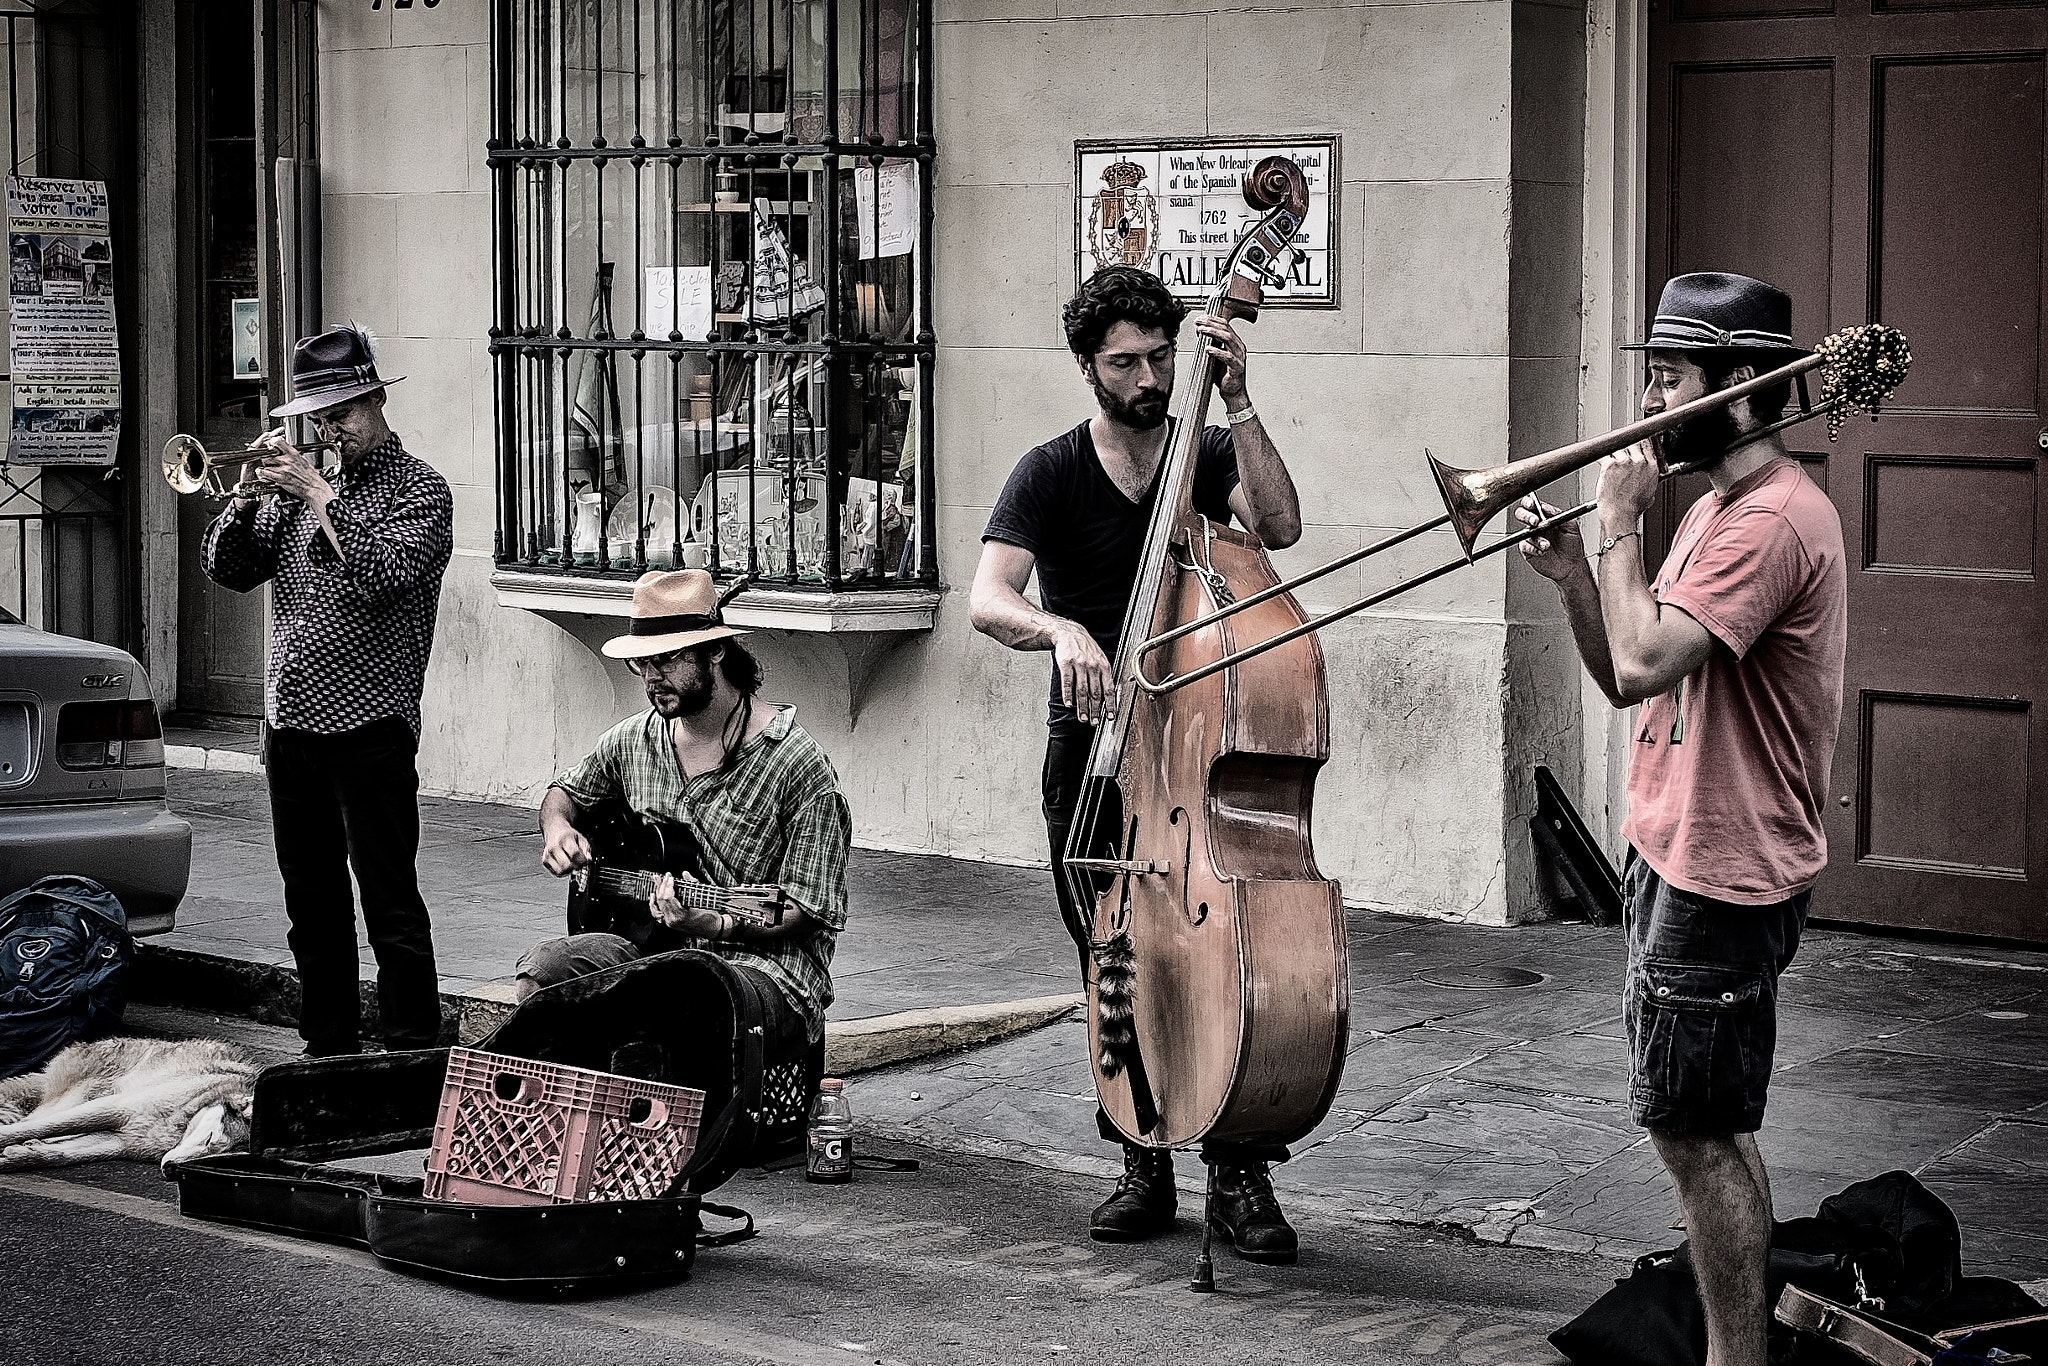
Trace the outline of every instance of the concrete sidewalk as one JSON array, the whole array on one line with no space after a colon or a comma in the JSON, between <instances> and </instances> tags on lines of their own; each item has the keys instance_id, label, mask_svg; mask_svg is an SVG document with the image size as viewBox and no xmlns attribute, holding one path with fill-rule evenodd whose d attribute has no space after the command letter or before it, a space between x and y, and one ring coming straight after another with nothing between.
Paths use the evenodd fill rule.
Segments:
<instances>
[{"instance_id":1,"label":"concrete sidewalk","mask_svg":"<svg viewBox=\"0 0 2048 1366\"><path fill-rule=\"evenodd\" d=\"M1625 1255L1677 1242L1675 1198L1642 1134L1630 1126L1622 1092L1621 932L1570 922L1492 930L1359 912L1351 914L1352 1049L1332 1114L1275 1176L1285 1200L1358 1217L1459 1226L1488 1241ZM1851 1181L1899 1167L1915 1171L1958 1211L1970 1269L2031 1282L2048 1276L2048 954L1995 947L1941 945L1814 930L1785 981L1770 1123L1761 1137L1782 1218L1802 1214ZM835 1022L923 1007L980 1005L1073 992L1077 967L1045 871L856 850L851 869L852 914L835 956ZM1111 1173L1111 1150L1095 1138L1084 1024L1071 1017L1000 1043L863 1075L849 1086L859 1125L872 1132L1073 1171ZM212 767L170 773L172 804L195 825L192 885L175 933L147 941L154 974L172 970L219 993L212 1007L244 1014L266 989L273 1019L291 1002L273 998L290 960L260 774ZM533 813L523 809L423 798L422 879L447 992L502 995L519 950L562 927L562 884L540 871ZM1525 969L1539 980L1513 989L1446 986L1475 967ZM1183 1161L1183 1191L1195 1188L1192 1159Z\"/></svg>"}]
</instances>

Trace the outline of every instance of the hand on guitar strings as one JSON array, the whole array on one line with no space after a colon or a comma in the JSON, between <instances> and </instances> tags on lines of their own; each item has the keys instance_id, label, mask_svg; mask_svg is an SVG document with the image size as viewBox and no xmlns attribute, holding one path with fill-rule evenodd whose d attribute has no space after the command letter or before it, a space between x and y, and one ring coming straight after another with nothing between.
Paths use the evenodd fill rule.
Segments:
<instances>
[{"instance_id":1,"label":"hand on guitar strings","mask_svg":"<svg viewBox=\"0 0 2048 1366\"><path fill-rule=\"evenodd\" d=\"M684 905L676 894L677 882L698 883L697 879L685 873L659 875L649 899L649 912L657 922L683 933L703 938L716 939L724 937L728 918L721 913Z\"/></svg>"},{"instance_id":2,"label":"hand on guitar strings","mask_svg":"<svg viewBox=\"0 0 2048 1366\"><path fill-rule=\"evenodd\" d=\"M593 860L593 851L588 838L564 818L544 829L544 849L542 862L547 871L558 877L566 876L575 869L588 865Z\"/></svg>"}]
</instances>

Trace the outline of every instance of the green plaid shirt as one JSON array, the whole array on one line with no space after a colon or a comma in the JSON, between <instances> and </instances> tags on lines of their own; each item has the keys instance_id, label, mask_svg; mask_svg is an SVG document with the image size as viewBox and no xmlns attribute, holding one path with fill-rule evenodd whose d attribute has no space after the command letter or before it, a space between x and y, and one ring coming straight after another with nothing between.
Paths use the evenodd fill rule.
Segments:
<instances>
[{"instance_id":1,"label":"green plaid shirt","mask_svg":"<svg viewBox=\"0 0 2048 1366\"><path fill-rule=\"evenodd\" d=\"M706 949L767 974L807 1019L813 1040L822 1034L824 1013L834 997L829 968L837 934L846 924L846 874L851 818L829 758L795 720L794 708L784 706L760 734L740 748L727 766L692 779L684 776L662 718L652 708L607 730L588 757L554 781L580 808L621 796L636 813L691 826L701 843L709 881L724 885L779 885L813 924L809 933L768 944L742 945L689 937L689 946Z\"/></svg>"}]
</instances>

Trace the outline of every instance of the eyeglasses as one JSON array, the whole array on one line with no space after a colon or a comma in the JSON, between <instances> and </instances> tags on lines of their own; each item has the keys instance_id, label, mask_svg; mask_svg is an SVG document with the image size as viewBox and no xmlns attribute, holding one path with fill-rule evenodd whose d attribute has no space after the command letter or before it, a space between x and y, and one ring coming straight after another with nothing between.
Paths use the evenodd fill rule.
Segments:
<instances>
[{"instance_id":1,"label":"eyeglasses","mask_svg":"<svg viewBox=\"0 0 2048 1366\"><path fill-rule=\"evenodd\" d=\"M687 653L687 648L670 651L655 655L639 657L622 661L627 671L637 676L643 676L648 672L663 672L670 665Z\"/></svg>"}]
</instances>

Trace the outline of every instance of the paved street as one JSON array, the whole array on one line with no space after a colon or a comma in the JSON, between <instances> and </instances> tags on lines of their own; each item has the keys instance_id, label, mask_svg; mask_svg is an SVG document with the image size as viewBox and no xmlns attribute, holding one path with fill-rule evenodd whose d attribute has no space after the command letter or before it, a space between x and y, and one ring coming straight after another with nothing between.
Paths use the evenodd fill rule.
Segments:
<instances>
[{"instance_id":1,"label":"paved street","mask_svg":"<svg viewBox=\"0 0 2048 1366\"><path fill-rule=\"evenodd\" d=\"M535 1304L498 1299L382 1269L366 1253L182 1219L155 1168L123 1163L0 1177L0 1261L9 1267L11 1313L0 1317L0 1360L31 1366L138 1366L200 1359L267 1363L765 1362L820 1366L865 1362L948 1363L1235 1361L1540 1363L1558 1360L1542 1338L1621 1272L1608 1258L1475 1245L1459 1234L1307 1216L1300 1266L1256 1269L1219 1254L1217 1295L1200 1297L1183 1288L1199 1239L1185 1197L1180 1232L1154 1243L1121 1247L1090 1243L1083 1231L1097 1184L1058 1171L891 1143L885 1150L921 1160L918 1173L863 1173L849 1187L810 1186L798 1171L737 1177L712 1198L750 1209L762 1230L756 1241L702 1253L689 1283L623 1296ZM156 1032L213 1032L251 1042L251 1028L143 1010L137 1023ZM377 1160L392 1170L418 1169L419 1153ZM257 1044L287 1048L290 1039L256 1033Z\"/></svg>"},{"instance_id":2,"label":"paved street","mask_svg":"<svg viewBox=\"0 0 2048 1366\"><path fill-rule=\"evenodd\" d=\"M1288 1205L1332 1216L1458 1227L1486 1241L1628 1257L1678 1241L1671 1185L1625 1112L1620 1010L1621 932L1569 921L1498 929L1351 912L1352 1048L1333 1113L1275 1176ZM1856 1180L1897 1168L1916 1172L1959 1212L1970 1269L2030 1282L2048 1275L2048 954L2004 947L1942 944L1813 929L1783 984L1778 1072L1763 1142L1782 1216L1811 1213L1819 1200ZM988 1003L1074 990L1075 954L1058 926L1045 871L856 849L850 873L851 916L834 960L837 1021L926 1006ZM1077 1018L987 1047L860 1076L851 1084L854 1109L870 1133L1101 1179L1113 1170L1093 1128L1094 1095ZM561 884L540 871L531 811L427 798L421 868L447 991L502 985L519 948L561 926ZM248 971L289 962L260 774L173 770L171 799L195 825L194 879L175 934L153 942ZM1473 989L1443 984L1476 967L1523 968L1540 978L1522 989ZM207 987L212 978L181 967L176 983ZM253 1004L274 1012L291 1002L258 995Z\"/></svg>"}]
</instances>

